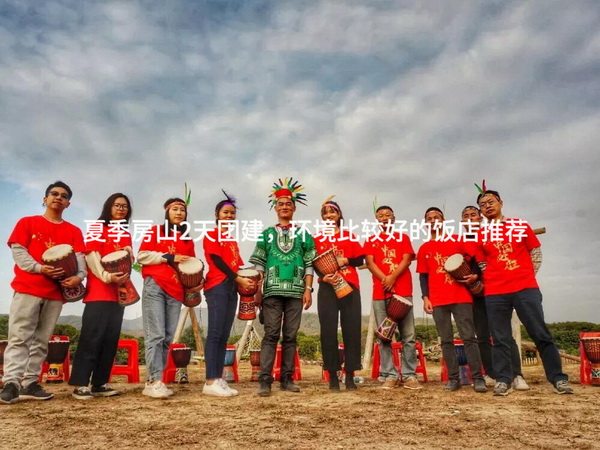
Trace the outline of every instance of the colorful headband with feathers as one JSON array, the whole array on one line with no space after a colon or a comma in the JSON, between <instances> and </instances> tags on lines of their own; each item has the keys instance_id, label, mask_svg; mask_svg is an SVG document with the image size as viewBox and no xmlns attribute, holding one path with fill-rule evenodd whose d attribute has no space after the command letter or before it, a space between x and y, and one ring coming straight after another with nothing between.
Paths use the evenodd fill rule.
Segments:
<instances>
[{"instance_id":1,"label":"colorful headband with feathers","mask_svg":"<svg viewBox=\"0 0 600 450\"><path fill-rule=\"evenodd\" d=\"M230 195L225 191L222 188L221 190L226 198L225 203L228 203L232 205L233 207L237 209L236 200L236 199L234 196Z\"/></svg>"},{"instance_id":2,"label":"colorful headband with feathers","mask_svg":"<svg viewBox=\"0 0 600 450\"><path fill-rule=\"evenodd\" d=\"M339 207L336 204L332 203L332 201L336 196L337 195L333 195L328 197L323 201L322 206L322 208L326 206L329 206L334 209L338 211L339 211Z\"/></svg>"},{"instance_id":3,"label":"colorful headband with feathers","mask_svg":"<svg viewBox=\"0 0 600 450\"><path fill-rule=\"evenodd\" d=\"M377 215L378 203L377 198L377 194L374 198L373 203L373 211L375 217Z\"/></svg>"},{"instance_id":4,"label":"colorful headband with feathers","mask_svg":"<svg viewBox=\"0 0 600 450\"><path fill-rule=\"evenodd\" d=\"M305 188L297 181L293 181L293 177L287 178L287 176L284 180L278 179L279 185L276 181L273 185L271 194L269 196L269 203L271 203L271 208L276 205L278 199L284 197L289 197L294 203L299 203L306 206L306 194L300 192Z\"/></svg>"},{"instance_id":5,"label":"colorful headband with feathers","mask_svg":"<svg viewBox=\"0 0 600 450\"><path fill-rule=\"evenodd\" d=\"M481 187L475 183L474 184L478 191L480 195L484 195L486 193L487 189L485 181L485 178L482 182L482 187Z\"/></svg>"}]
</instances>

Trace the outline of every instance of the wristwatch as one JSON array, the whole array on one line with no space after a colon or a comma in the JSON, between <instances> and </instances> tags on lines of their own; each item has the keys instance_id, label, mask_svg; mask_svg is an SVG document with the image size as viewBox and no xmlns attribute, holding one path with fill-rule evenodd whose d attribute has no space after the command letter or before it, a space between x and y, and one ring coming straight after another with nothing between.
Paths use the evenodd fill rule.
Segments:
<instances>
[{"instance_id":1,"label":"wristwatch","mask_svg":"<svg viewBox=\"0 0 600 450\"><path fill-rule=\"evenodd\" d=\"M310 286L305 286L305 290L310 290L311 294L312 293L314 292L314 288Z\"/></svg>"}]
</instances>

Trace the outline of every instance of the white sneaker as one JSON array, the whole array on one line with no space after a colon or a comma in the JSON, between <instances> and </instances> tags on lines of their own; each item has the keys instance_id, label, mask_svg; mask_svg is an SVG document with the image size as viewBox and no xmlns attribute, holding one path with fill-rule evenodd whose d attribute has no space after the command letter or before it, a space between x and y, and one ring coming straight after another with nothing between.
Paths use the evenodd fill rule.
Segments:
<instances>
[{"instance_id":1,"label":"white sneaker","mask_svg":"<svg viewBox=\"0 0 600 450\"><path fill-rule=\"evenodd\" d=\"M215 380L212 384L206 384L204 385L202 393L208 395L216 396L221 397L229 397L234 395L230 391L223 387L219 380Z\"/></svg>"},{"instance_id":2,"label":"white sneaker","mask_svg":"<svg viewBox=\"0 0 600 450\"><path fill-rule=\"evenodd\" d=\"M513 389L520 391L526 391L531 389L522 376L521 377L520 375L515 377L512 384Z\"/></svg>"},{"instance_id":3,"label":"white sneaker","mask_svg":"<svg viewBox=\"0 0 600 450\"><path fill-rule=\"evenodd\" d=\"M490 387L494 387L495 385L495 380L488 375L484 375L484 379L486 383L486 386Z\"/></svg>"},{"instance_id":4,"label":"white sneaker","mask_svg":"<svg viewBox=\"0 0 600 450\"><path fill-rule=\"evenodd\" d=\"M145 387L142 394L153 398L167 398L174 393L163 384L161 380L157 380L153 382L146 382Z\"/></svg>"},{"instance_id":5,"label":"white sneaker","mask_svg":"<svg viewBox=\"0 0 600 450\"><path fill-rule=\"evenodd\" d=\"M235 389L231 388L225 380L221 378L222 379L218 379L216 382L220 383L220 384L224 389L232 394L232 396L236 396L240 393Z\"/></svg>"}]
</instances>

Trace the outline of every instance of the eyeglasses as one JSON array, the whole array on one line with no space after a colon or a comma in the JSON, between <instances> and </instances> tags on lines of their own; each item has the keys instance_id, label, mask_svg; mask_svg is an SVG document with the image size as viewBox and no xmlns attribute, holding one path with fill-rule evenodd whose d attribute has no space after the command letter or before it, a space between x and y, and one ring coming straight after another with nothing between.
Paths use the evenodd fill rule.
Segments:
<instances>
[{"instance_id":1,"label":"eyeglasses","mask_svg":"<svg viewBox=\"0 0 600 450\"><path fill-rule=\"evenodd\" d=\"M113 204L113 207L118 210L123 210L125 211L129 209L129 206L126 204L115 204L117 203Z\"/></svg>"}]
</instances>

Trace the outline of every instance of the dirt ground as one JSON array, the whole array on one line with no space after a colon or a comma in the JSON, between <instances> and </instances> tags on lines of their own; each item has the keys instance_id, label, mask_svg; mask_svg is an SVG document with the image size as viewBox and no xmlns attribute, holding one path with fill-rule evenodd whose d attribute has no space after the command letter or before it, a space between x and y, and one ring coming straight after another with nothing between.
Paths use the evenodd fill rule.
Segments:
<instances>
[{"instance_id":1,"label":"dirt ground","mask_svg":"<svg viewBox=\"0 0 600 450\"><path fill-rule=\"evenodd\" d=\"M455 393L445 393L439 380L439 365L428 364L429 381L420 392L399 388L389 391L379 389L379 382L368 379L353 392L330 393L327 383L321 382L321 366L303 365L302 393L279 392L277 383L271 398L256 397L257 383L250 382L250 363L243 360L240 369L239 397L221 399L201 395L204 367L190 366L191 385L174 385L176 395L166 400L150 399L141 395L141 385L113 383L122 393L119 397L95 399L84 402L73 399L68 385L48 385L48 389L57 396L49 402L24 401L10 406L1 406L0 447L8 449L74 448L87 449L105 448L122 449L217 448L234 449L273 448L296 449L337 448L535 448L548 449L571 448L600 448L599 434L600 388L578 385L578 365L569 365L564 368L572 378L576 396L555 395L550 385L544 380L541 366L525 367L525 376L532 388L529 392L514 392L506 397L493 397L491 393L477 394L468 386Z\"/></svg>"}]
</instances>

